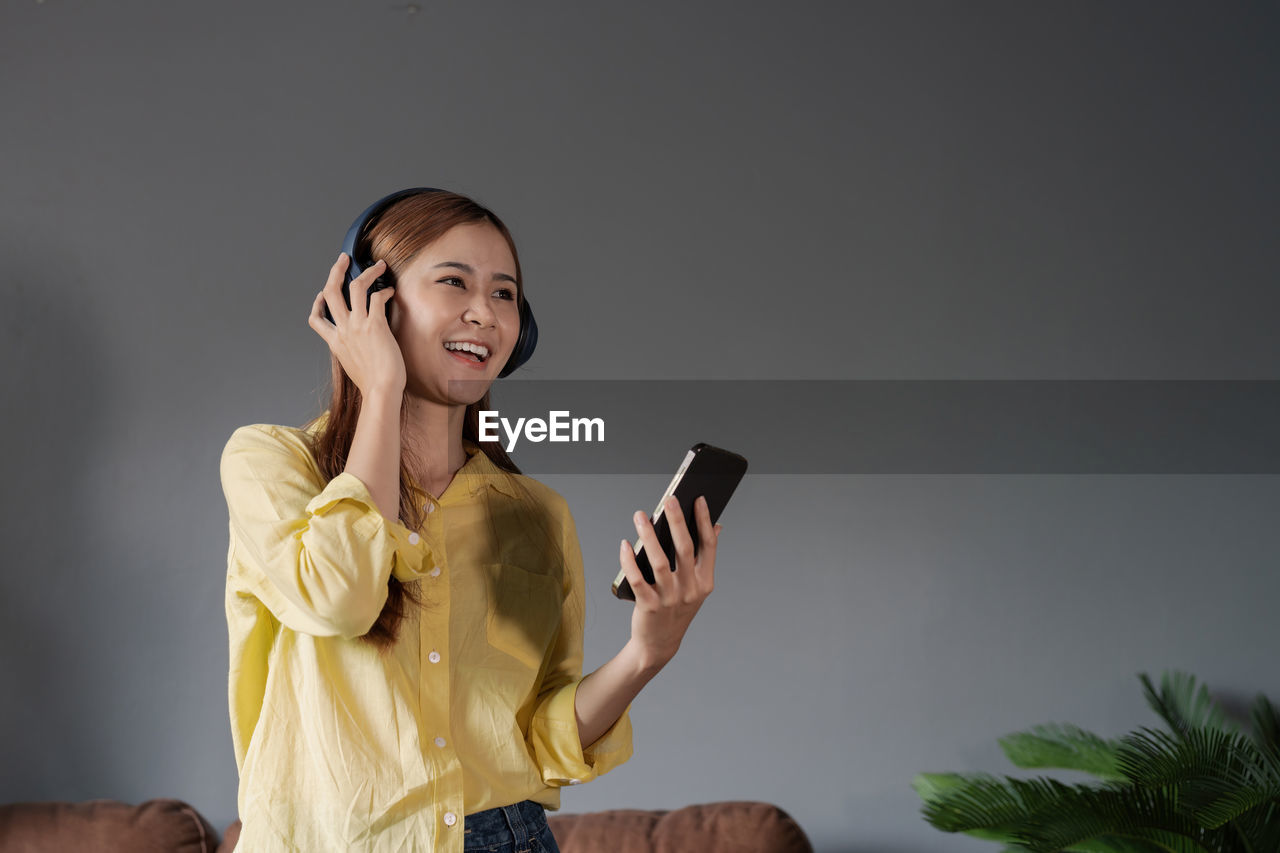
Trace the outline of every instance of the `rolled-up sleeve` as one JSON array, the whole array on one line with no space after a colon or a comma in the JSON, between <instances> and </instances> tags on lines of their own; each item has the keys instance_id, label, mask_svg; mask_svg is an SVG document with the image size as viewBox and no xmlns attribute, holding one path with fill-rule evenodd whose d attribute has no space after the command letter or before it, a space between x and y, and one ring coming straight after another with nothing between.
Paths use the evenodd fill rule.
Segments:
<instances>
[{"instance_id":1,"label":"rolled-up sleeve","mask_svg":"<svg viewBox=\"0 0 1280 853\"><path fill-rule=\"evenodd\" d=\"M631 757L633 749L632 730L628 707L614 724L598 739L584 748L580 740L575 707L576 691L582 680L584 608L585 593L583 564L575 525L567 505L562 502L562 550L565 560L564 572L565 594L558 635L551 651L551 659L531 722L528 742L546 785L563 786L587 782L619 766Z\"/></svg>"},{"instance_id":2,"label":"rolled-up sleeve","mask_svg":"<svg viewBox=\"0 0 1280 853\"><path fill-rule=\"evenodd\" d=\"M414 581L445 560L440 520L429 515L423 532L415 532L383 517L364 482L346 471L325 483L307 450L294 438L263 424L237 428L223 450L219 471L230 518L232 569L244 591L259 598L281 623L292 630L319 636L361 637L376 621L386 600L388 580L393 573L400 581Z\"/></svg>"}]
</instances>

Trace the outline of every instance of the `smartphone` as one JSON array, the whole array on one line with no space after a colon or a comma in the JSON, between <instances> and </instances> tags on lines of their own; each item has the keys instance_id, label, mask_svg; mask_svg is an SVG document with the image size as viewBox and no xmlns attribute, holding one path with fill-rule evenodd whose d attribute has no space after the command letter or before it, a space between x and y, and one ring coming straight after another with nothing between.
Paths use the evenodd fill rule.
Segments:
<instances>
[{"instance_id":1,"label":"smartphone","mask_svg":"<svg viewBox=\"0 0 1280 853\"><path fill-rule=\"evenodd\" d=\"M672 572L676 567L675 548L664 505L668 496L675 494L693 542L695 555L701 546L695 512L695 500L705 495L712 524L716 523L747 469L747 460L741 455L703 443L697 443L689 450L663 495L651 517L657 538ZM646 581L651 584L655 582L653 570L642 543L638 538L633 548L637 565ZM620 599L635 601L634 593L624 573L621 569L612 584L613 594Z\"/></svg>"}]
</instances>

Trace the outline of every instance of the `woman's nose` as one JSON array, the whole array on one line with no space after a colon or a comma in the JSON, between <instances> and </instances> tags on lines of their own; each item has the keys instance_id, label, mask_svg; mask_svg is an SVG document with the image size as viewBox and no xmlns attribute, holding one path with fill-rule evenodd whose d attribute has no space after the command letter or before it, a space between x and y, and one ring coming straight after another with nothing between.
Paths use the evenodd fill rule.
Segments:
<instances>
[{"instance_id":1,"label":"woman's nose","mask_svg":"<svg viewBox=\"0 0 1280 853\"><path fill-rule=\"evenodd\" d=\"M486 296L479 296L470 300L464 315L464 320L484 326L496 325L496 314Z\"/></svg>"}]
</instances>

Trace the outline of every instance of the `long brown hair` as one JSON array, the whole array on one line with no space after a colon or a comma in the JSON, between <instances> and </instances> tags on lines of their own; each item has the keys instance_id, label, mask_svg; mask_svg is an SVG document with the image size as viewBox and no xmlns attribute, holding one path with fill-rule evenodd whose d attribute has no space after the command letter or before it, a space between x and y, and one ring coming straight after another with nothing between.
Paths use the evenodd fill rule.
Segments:
<instances>
[{"instance_id":1,"label":"long brown hair","mask_svg":"<svg viewBox=\"0 0 1280 853\"><path fill-rule=\"evenodd\" d=\"M369 263L384 259L393 279L421 250L459 224L486 223L496 228L508 244L515 266L518 306L523 305L524 287L516 246L506 226L494 213L467 197L446 190L414 194L396 201L378 216L356 243L355 255ZM344 471L361 409L362 394L331 352L331 394L327 421L312 440L312 452L321 471L328 481ZM394 643L409 606L423 606L417 581L406 585L393 576L389 579L388 598L374 626L360 638L385 653ZM497 467L512 474L522 473L498 442L479 441L479 411L491 409L489 391L480 400L465 407L463 438L475 442ZM424 508L415 498L410 483L412 479L402 447L400 460L399 520L411 531L420 528L425 519ZM545 518L537 517L538 524L558 551L558 544L547 528ZM401 433L407 425L406 397L401 406ZM529 491L513 477L513 485L526 497Z\"/></svg>"}]
</instances>

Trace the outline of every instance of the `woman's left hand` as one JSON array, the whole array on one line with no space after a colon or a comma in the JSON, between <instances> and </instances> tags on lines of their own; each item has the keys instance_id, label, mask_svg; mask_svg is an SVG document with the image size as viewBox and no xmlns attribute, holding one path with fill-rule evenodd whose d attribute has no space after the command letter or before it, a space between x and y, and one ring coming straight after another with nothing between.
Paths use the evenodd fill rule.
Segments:
<instances>
[{"instance_id":1,"label":"woman's left hand","mask_svg":"<svg viewBox=\"0 0 1280 853\"><path fill-rule=\"evenodd\" d=\"M649 516L637 511L634 521L656 581L653 585L647 583L637 565L633 547L624 539L620 547L620 562L635 597L630 641L647 665L660 668L674 656L692 620L714 586L716 548L721 525L712 525L705 498L700 496L695 503L695 516L699 534L699 550L695 559L692 539L676 497L667 497L664 513L668 520L677 557L674 572L659 544Z\"/></svg>"}]
</instances>

